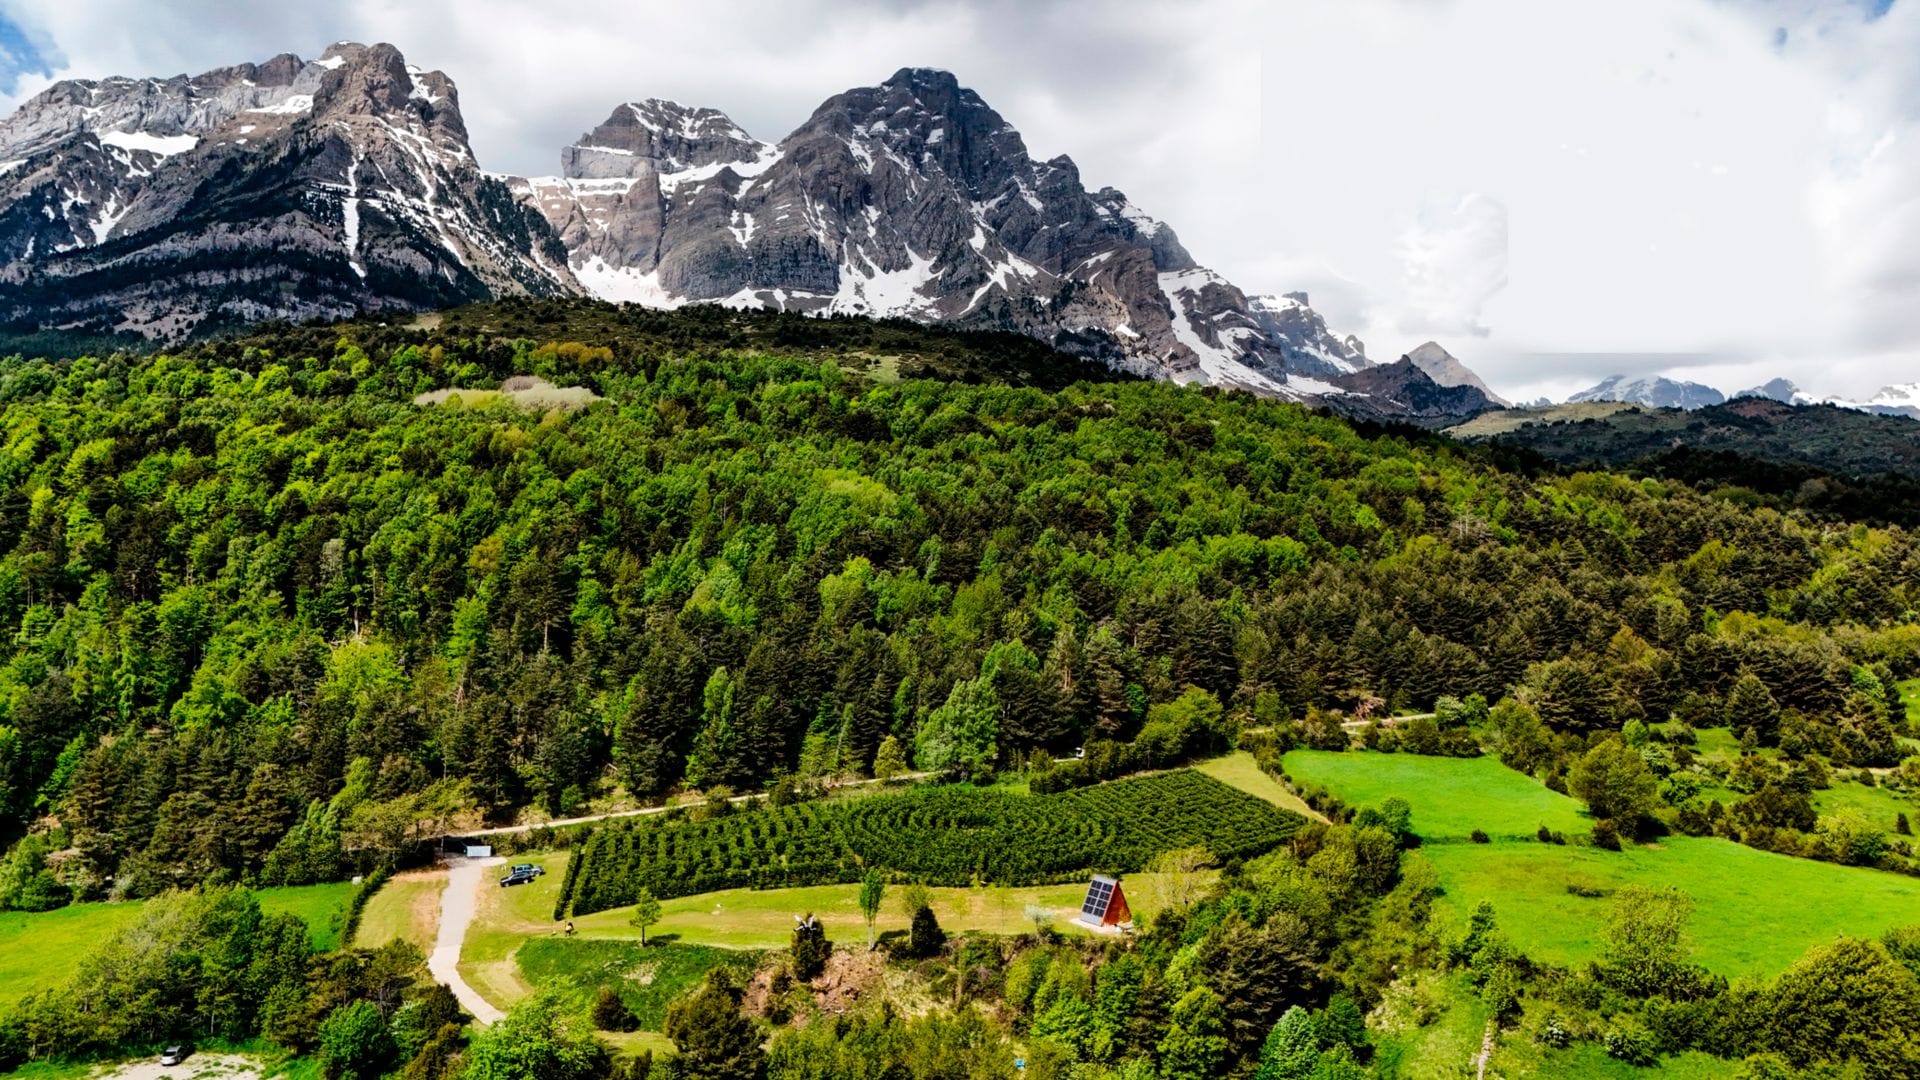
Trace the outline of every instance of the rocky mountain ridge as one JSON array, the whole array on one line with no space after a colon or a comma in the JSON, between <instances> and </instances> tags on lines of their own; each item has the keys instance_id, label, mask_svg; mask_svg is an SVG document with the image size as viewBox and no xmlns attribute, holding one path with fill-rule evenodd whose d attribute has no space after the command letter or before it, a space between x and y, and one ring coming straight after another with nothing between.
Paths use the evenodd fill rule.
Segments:
<instances>
[{"instance_id":1,"label":"rocky mountain ridge","mask_svg":"<svg viewBox=\"0 0 1920 1080\"><path fill-rule=\"evenodd\" d=\"M1632 377L1614 374L1593 387L1570 396L1568 403L1597 402L1624 402L1652 408L1675 408L1688 410L1723 404L1727 399L1720 391L1702 384L1658 376Z\"/></svg>"},{"instance_id":2,"label":"rocky mountain ridge","mask_svg":"<svg viewBox=\"0 0 1920 1080\"><path fill-rule=\"evenodd\" d=\"M946 71L907 67L880 85L837 94L777 145L756 141L719 111L654 100L625 104L561 153L561 175L514 181L514 190L562 236L575 277L600 297L663 306L709 302L821 314L890 316L1025 333L1134 374L1243 387L1278 396L1305 398L1338 392L1328 379L1370 366L1360 342L1331 333L1304 294L1250 296L1192 259L1171 228L1144 213L1113 187L1089 192L1070 158L1034 161L1016 128Z\"/></svg>"},{"instance_id":3,"label":"rocky mountain ridge","mask_svg":"<svg viewBox=\"0 0 1920 1080\"><path fill-rule=\"evenodd\" d=\"M64 80L0 121L0 330L16 335L52 332L170 341L264 319L327 319L371 312L425 310L507 295L588 295L665 307L706 302L825 315L865 315L1021 333L1119 371L1318 403L1372 392L1341 380L1374 367L1359 340L1332 331L1304 293L1252 295L1196 261L1173 231L1112 187L1088 188L1070 157L1035 160L1016 129L950 73L918 67L832 97L777 144L754 139L722 112L653 99L624 104L561 153L558 175L527 179L484 172L473 157L452 79L408 64L393 46L339 43L312 61L292 55L169 79ZM1405 389L1403 378L1387 376L1377 390Z\"/></svg>"},{"instance_id":4,"label":"rocky mountain ridge","mask_svg":"<svg viewBox=\"0 0 1920 1080\"><path fill-rule=\"evenodd\" d=\"M311 62L290 54L189 77L63 81L0 122L0 323L15 331L52 329L131 333L162 340L260 319L338 317L371 310L429 308L497 295L556 294L578 290L550 229L475 165L453 83L444 74L412 67L392 46L339 43Z\"/></svg>"},{"instance_id":5,"label":"rocky mountain ridge","mask_svg":"<svg viewBox=\"0 0 1920 1080\"><path fill-rule=\"evenodd\" d=\"M1427 341L1408 353L1404 358L1431 378L1438 385L1449 387L1469 386L1477 390L1490 402L1506 409L1514 404L1497 394L1475 372L1435 341Z\"/></svg>"}]
</instances>

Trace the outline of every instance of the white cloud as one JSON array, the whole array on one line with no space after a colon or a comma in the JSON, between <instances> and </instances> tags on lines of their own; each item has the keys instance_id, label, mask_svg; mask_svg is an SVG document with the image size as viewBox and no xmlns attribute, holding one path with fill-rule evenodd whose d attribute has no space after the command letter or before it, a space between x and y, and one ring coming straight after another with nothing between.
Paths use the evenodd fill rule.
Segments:
<instances>
[{"instance_id":1,"label":"white cloud","mask_svg":"<svg viewBox=\"0 0 1920 1080\"><path fill-rule=\"evenodd\" d=\"M1193 254L1254 292L1307 288L1338 327L1359 332L1383 359L1436 335L1503 389L1596 380L1598 357L1693 355L1688 371L1737 388L1775 373L1839 394L1920 376L1920 16L1920 0L1898 0L1878 18L1859 0L1191 0L1115 0L1096 6L1057 0L657 0L647 5L581 0L560 9L505 0L320 0L236 13L225 0L0 0L0 12L52 40L73 75L188 73L290 50L312 56L334 39L387 40L456 79L477 155L489 169L551 172L558 150L625 100L657 95L720 108L763 139L791 131L827 96L910 64L949 67L1023 131L1036 157L1072 154L1090 188L1111 184L1175 227ZM15 99L45 84L23 78Z\"/></svg>"},{"instance_id":2,"label":"white cloud","mask_svg":"<svg viewBox=\"0 0 1920 1080\"><path fill-rule=\"evenodd\" d=\"M1485 337L1491 332L1480 320L1485 305L1508 284L1508 216L1504 204L1484 194L1470 194L1455 198L1431 197L1401 235L1397 251L1403 263L1404 308L1398 326L1407 335Z\"/></svg>"}]
</instances>

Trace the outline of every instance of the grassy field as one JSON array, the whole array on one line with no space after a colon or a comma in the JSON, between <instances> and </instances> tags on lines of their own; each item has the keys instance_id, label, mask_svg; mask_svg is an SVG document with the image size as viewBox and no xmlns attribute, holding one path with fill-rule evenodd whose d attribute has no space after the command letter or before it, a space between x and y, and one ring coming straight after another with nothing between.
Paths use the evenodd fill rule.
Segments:
<instances>
[{"instance_id":1,"label":"grassy field","mask_svg":"<svg viewBox=\"0 0 1920 1080\"><path fill-rule=\"evenodd\" d=\"M357 886L349 883L330 883L317 885L260 889L255 891L264 912L293 914L305 920L315 948L321 951L331 951L339 947L340 920Z\"/></svg>"},{"instance_id":2,"label":"grassy field","mask_svg":"<svg viewBox=\"0 0 1920 1080\"><path fill-rule=\"evenodd\" d=\"M1724 975L1779 973L1810 949L1842 935L1875 936L1892 927L1920 921L1920 879L1766 853L1719 839L1672 838L1659 845L1614 853L1592 848L1533 844L1443 845L1424 849L1446 889L1442 905L1460 922L1480 899L1494 903L1500 925L1523 951L1538 959L1571 966L1594 958L1608 900L1569 894L1569 881L1609 892L1630 884L1678 887L1697 904L1690 929L1697 961Z\"/></svg>"},{"instance_id":3,"label":"grassy field","mask_svg":"<svg viewBox=\"0 0 1920 1080\"><path fill-rule=\"evenodd\" d=\"M461 973L486 999L504 1007L529 995L542 976L529 969L536 955L549 964L548 943L571 946L582 941L637 942L638 931L629 925L630 906L575 918L576 938L568 942L550 915L565 871L566 852L520 858L543 865L549 872L531 884L508 889L484 887L461 957ZM832 941L864 944L867 928L858 906L858 885L830 885L776 890L728 890L662 901L662 920L649 930L649 940L675 945L746 951L786 948L796 915L812 913L820 917ZM1069 933L1090 933L1069 925L1086 893L1082 883L1024 888L938 888L931 890L935 915L948 932L975 931L1003 934L1029 933L1034 928L1025 911L1032 905L1053 911L1055 927ZM1172 883L1165 875L1145 873L1126 877L1125 889L1136 920L1142 921L1165 906ZM876 933L907 929L908 922L893 887L876 924ZM1213 879L1209 871L1197 877L1202 884Z\"/></svg>"},{"instance_id":4,"label":"grassy field","mask_svg":"<svg viewBox=\"0 0 1920 1080\"><path fill-rule=\"evenodd\" d=\"M531 884L503 889L486 882L481 885L478 905L461 953L459 968L463 977L486 999L503 1008L529 995L533 989L520 974L513 954L532 937L560 937L560 926L551 919L568 855L565 851L514 857L513 862L531 862L549 871Z\"/></svg>"},{"instance_id":5,"label":"grassy field","mask_svg":"<svg viewBox=\"0 0 1920 1080\"><path fill-rule=\"evenodd\" d=\"M1910 722L1920 721L1920 679L1913 679L1897 684L1896 688L1901 700L1905 706L1906 714Z\"/></svg>"},{"instance_id":6,"label":"grassy field","mask_svg":"<svg viewBox=\"0 0 1920 1080\"><path fill-rule=\"evenodd\" d=\"M617 990L638 1019L642 1031L661 1031L668 1005L699 985L713 968L734 966L741 974L742 983L758 962L759 953L668 942L640 946L637 941L596 939L564 939L542 938L529 941L518 952L517 962L528 981L542 988L567 983L588 994L602 985Z\"/></svg>"},{"instance_id":7,"label":"grassy field","mask_svg":"<svg viewBox=\"0 0 1920 1080\"><path fill-rule=\"evenodd\" d=\"M1531 837L1541 825L1572 835L1587 832L1589 821L1579 804L1491 757L1463 758L1431 757L1400 753L1346 752L1296 750L1284 756L1285 770L1298 786L1324 787L1351 806L1376 806L1389 797L1400 796L1412 806L1412 831L1426 840L1462 839L1478 828L1495 837Z\"/></svg>"},{"instance_id":8,"label":"grassy field","mask_svg":"<svg viewBox=\"0 0 1920 1080\"><path fill-rule=\"evenodd\" d=\"M1911 823L1920 818L1920 803L1901 794L1881 787L1870 787L1856 782L1835 780L1831 788L1813 792L1813 801L1817 811L1823 816L1845 809L1857 810L1876 826L1890 832L1894 829L1899 813L1906 813Z\"/></svg>"},{"instance_id":9,"label":"grassy field","mask_svg":"<svg viewBox=\"0 0 1920 1080\"><path fill-rule=\"evenodd\" d=\"M365 905L353 944L363 947L376 947L396 939L409 940L426 953L431 953L438 924L438 907L446 876L438 872L400 874L390 880Z\"/></svg>"},{"instance_id":10,"label":"grassy field","mask_svg":"<svg viewBox=\"0 0 1920 1080\"><path fill-rule=\"evenodd\" d=\"M5 1006L34 991L62 983L97 944L132 922L144 905L136 902L79 904L45 913L0 912L0 1006ZM338 915L343 912L355 887L348 883L256 890L264 911L293 913L306 920L316 947L327 951L338 946Z\"/></svg>"},{"instance_id":11,"label":"grassy field","mask_svg":"<svg viewBox=\"0 0 1920 1080\"><path fill-rule=\"evenodd\" d=\"M1296 795L1260 768L1251 753L1243 751L1193 764L1194 769L1215 779L1266 800L1278 806L1314 820L1325 820L1324 816L1315 811Z\"/></svg>"}]
</instances>

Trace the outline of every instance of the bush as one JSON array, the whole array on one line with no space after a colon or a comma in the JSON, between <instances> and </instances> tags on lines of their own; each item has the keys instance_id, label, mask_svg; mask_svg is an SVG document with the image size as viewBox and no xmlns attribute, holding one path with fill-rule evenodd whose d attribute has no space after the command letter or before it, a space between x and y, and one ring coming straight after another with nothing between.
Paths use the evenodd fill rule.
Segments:
<instances>
[{"instance_id":1,"label":"bush","mask_svg":"<svg viewBox=\"0 0 1920 1080\"><path fill-rule=\"evenodd\" d=\"M1625 1030L1608 1032L1604 1037L1603 1044L1609 1056L1637 1067L1650 1067L1658 1062L1658 1054L1656 1044L1652 1036L1643 1031Z\"/></svg>"},{"instance_id":2,"label":"bush","mask_svg":"<svg viewBox=\"0 0 1920 1080\"><path fill-rule=\"evenodd\" d=\"M761 808L710 820L673 820L671 815L625 821L598 831L576 855L577 879L561 889L574 917L631 904L643 888L662 900L731 888L767 888L858 882L870 868L945 886L1049 884L1081 878L1089 871L1122 872L1140 869L1162 852L1203 843L1222 860L1262 854L1284 842L1301 825L1301 818L1196 772L1184 770L1050 794L1028 795L958 787L925 787L848 801ZM1063 762L1046 776L1059 778L1078 762Z\"/></svg>"},{"instance_id":3,"label":"bush","mask_svg":"<svg viewBox=\"0 0 1920 1080\"><path fill-rule=\"evenodd\" d=\"M1490 836L1483 830L1477 828L1471 831L1470 838L1471 842L1478 844L1486 844L1490 843Z\"/></svg>"},{"instance_id":4,"label":"bush","mask_svg":"<svg viewBox=\"0 0 1920 1080\"><path fill-rule=\"evenodd\" d=\"M627 1032L637 1030L639 1025L638 1018L615 989L607 986L601 986L597 990L590 1012L591 1020L597 1029L606 1031Z\"/></svg>"},{"instance_id":5,"label":"bush","mask_svg":"<svg viewBox=\"0 0 1920 1080\"><path fill-rule=\"evenodd\" d=\"M1621 851L1621 843L1618 828L1611 819L1603 819L1596 822L1591 833L1592 842L1596 846L1609 851Z\"/></svg>"},{"instance_id":6,"label":"bush","mask_svg":"<svg viewBox=\"0 0 1920 1080\"><path fill-rule=\"evenodd\" d=\"M914 911L911 919L906 954L917 959L925 959L939 954L945 946L946 936L930 906L920 905Z\"/></svg>"},{"instance_id":7,"label":"bush","mask_svg":"<svg viewBox=\"0 0 1920 1080\"><path fill-rule=\"evenodd\" d=\"M815 916L810 913L798 921L792 935L789 952L790 964L793 978L801 982L809 982L823 974L832 946L826 936L824 927Z\"/></svg>"},{"instance_id":8,"label":"bush","mask_svg":"<svg viewBox=\"0 0 1920 1080\"><path fill-rule=\"evenodd\" d=\"M374 1080L385 1072L395 1050L385 1019L378 1006L365 999L344 1004L335 1009L320 1026L318 1055L323 1074L330 1080Z\"/></svg>"}]
</instances>

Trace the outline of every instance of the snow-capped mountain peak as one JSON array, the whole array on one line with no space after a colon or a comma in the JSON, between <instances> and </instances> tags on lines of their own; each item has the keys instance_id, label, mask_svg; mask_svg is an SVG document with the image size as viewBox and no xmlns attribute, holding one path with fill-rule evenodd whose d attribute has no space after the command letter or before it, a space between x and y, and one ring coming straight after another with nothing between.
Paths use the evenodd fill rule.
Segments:
<instances>
[{"instance_id":1,"label":"snow-capped mountain peak","mask_svg":"<svg viewBox=\"0 0 1920 1080\"><path fill-rule=\"evenodd\" d=\"M1568 397L1569 402L1585 402L1606 401L1631 403L1650 408L1673 408L1691 410L1724 403L1726 398L1720 391L1702 384L1672 379L1662 376L1632 377L1614 374L1594 387Z\"/></svg>"},{"instance_id":2,"label":"snow-capped mountain peak","mask_svg":"<svg viewBox=\"0 0 1920 1080\"><path fill-rule=\"evenodd\" d=\"M8 283L0 317L13 324L170 337L225 321L345 315L390 306L435 306L499 294L560 292L578 288L543 228L474 165L454 86L444 74L410 66L391 45L338 43L310 62L293 55L169 79L71 80L54 85L0 123L0 224L0 279Z\"/></svg>"},{"instance_id":3,"label":"snow-capped mountain peak","mask_svg":"<svg viewBox=\"0 0 1920 1080\"><path fill-rule=\"evenodd\" d=\"M562 154L562 176L515 182L516 189L560 234L577 278L602 297L661 305L712 302L806 312L894 316L1027 333L1134 373L1236 385L1279 396L1311 396L1334 388L1300 381L1343 374L1369 366L1359 342L1332 334L1304 299L1252 298L1193 259L1173 231L1112 188L1087 191L1071 158L1034 161L1018 131L948 71L904 67L882 83L835 94L777 146L757 142L718 111L655 101L626 105Z\"/></svg>"}]
</instances>

